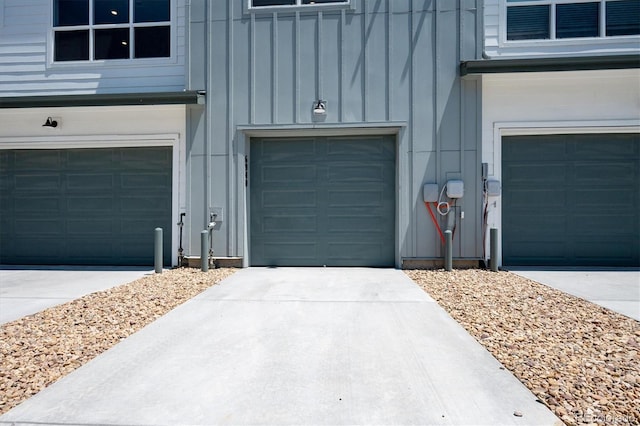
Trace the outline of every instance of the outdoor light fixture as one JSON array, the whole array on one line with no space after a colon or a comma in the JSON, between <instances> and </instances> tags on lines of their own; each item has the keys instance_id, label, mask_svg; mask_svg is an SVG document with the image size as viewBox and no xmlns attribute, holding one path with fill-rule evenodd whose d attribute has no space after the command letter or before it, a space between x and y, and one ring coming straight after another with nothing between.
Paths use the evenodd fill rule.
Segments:
<instances>
[{"instance_id":1,"label":"outdoor light fixture","mask_svg":"<svg viewBox=\"0 0 640 426\"><path fill-rule=\"evenodd\" d=\"M313 113L316 115L325 115L326 113L326 101L322 100L318 100L314 102Z\"/></svg>"},{"instance_id":2,"label":"outdoor light fixture","mask_svg":"<svg viewBox=\"0 0 640 426\"><path fill-rule=\"evenodd\" d=\"M42 126L42 127L55 128L58 126L59 122L51 117L48 117L46 121Z\"/></svg>"}]
</instances>

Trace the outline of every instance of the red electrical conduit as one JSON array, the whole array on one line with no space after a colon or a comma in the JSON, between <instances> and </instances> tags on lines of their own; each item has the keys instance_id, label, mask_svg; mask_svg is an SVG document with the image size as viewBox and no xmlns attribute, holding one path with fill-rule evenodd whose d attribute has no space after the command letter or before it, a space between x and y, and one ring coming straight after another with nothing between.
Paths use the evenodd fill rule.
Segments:
<instances>
[{"instance_id":1,"label":"red electrical conduit","mask_svg":"<svg viewBox=\"0 0 640 426\"><path fill-rule=\"evenodd\" d=\"M445 244L445 239L443 233L439 224L430 206L430 203L425 201L424 203L427 208L427 209L436 228L440 237L442 244ZM434 202L434 205L437 205L437 202Z\"/></svg>"}]
</instances>

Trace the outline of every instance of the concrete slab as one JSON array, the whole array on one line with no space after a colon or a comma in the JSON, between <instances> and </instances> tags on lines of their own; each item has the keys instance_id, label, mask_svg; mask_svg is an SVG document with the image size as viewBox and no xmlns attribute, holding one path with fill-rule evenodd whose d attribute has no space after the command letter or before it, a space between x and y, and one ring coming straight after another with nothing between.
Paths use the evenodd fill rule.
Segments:
<instances>
[{"instance_id":1,"label":"concrete slab","mask_svg":"<svg viewBox=\"0 0 640 426\"><path fill-rule=\"evenodd\" d=\"M556 424L557 418L502 366L401 271L351 268L252 268L242 270L171 312L1 417L0 424L188 424L192 425L229 424L326 424L339 425L368 424L504 424L525 425ZM513 416L517 410L523 417Z\"/></svg>"},{"instance_id":2,"label":"concrete slab","mask_svg":"<svg viewBox=\"0 0 640 426\"><path fill-rule=\"evenodd\" d=\"M519 275L591 302L640 321L640 269L635 268L621 269L602 269L574 268L565 269L543 268L526 268L507 268L511 271Z\"/></svg>"},{"instance_id":3,"label":"concrete slab","mask_svg":"<svg viewBox=\"0 0 640 426\"><path fill-rule=\"evenodd\" d=\"M0 266L0 324L12 321L25 316L33 314L53 306L70 301L91 293L104 290L133 281L153 271L148 268L124 267L62 267Z\"/></svg>"}]
</instances>

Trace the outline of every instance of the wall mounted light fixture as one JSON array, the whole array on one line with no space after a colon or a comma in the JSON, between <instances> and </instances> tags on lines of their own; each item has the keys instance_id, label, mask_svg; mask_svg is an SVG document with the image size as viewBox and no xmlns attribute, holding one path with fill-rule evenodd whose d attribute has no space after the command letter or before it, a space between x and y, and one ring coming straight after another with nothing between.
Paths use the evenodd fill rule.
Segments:
<instances>
[{"instance_id":1,"label":"wall mounted light fixture","mask_svg":"<svg viewBox=\"0 0 640 426\"><path fill-rule=\"evenodd\" d=\"M49 117L45 120L47 121L41 126L44 127L55 128L57 127L59 123L58 120L51 118L53 117Z\"/></svg>"},{"instance_id":2,"label":"wall mounted light fixture","mask_svg":"<svg viewBox=\"0 0 640 426\"><path fill-rule=\"evenodd\" d=\"M326 101L322 100L316 100L314 104L313 111L314 115L325 115L326 113Z\"/></svg>"}]
</instances>

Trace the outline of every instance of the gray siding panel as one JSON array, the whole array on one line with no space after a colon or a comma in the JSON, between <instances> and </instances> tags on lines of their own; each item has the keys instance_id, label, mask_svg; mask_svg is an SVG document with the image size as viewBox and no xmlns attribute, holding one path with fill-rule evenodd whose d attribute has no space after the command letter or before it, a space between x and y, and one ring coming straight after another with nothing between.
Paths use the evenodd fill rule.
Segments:
<instances>
[{"instance_id":1,"label":"gray siding panel","mask_svg":"<svg viewBox=\"0 0 640 426\"><path fill-rule=\"evenodd\" d=\"M246 234L243 222L234 220L244 211L245 196L243 155L248 155L248 138L238 128L279 126L311 129L318 124L336 129L346 126L370 126L376 123L392 121L402 123L403 129L397 136L397 206L396 242L400 257L433 258L443 255L438 237L422 202L422 183L435 181L442 186L452 175L464 179L469 194L480 189L478 167L468 168L480 161L478 133L479 99L474 92L480 88L473 82L462 83L458 76L459 58L472 56L479 44L477 38L480 2L465 0L404 0L354 1L351 8L301 8L297 11L247 11L241 1L229 0L212 3L195 0L208 8L208 22L211 27L210 45L211 71L195 74L208 76L207 89L212 107L209 113L209 136L202 144L208 143L210 155L228 154L222 183L189 182L190 199L203 198L212 206L222 206L237 211L216 233L215 249L220 255L247 256L241 249ZM457 249L460 257L479 258L482 253L481 243L473 236L479 234L480 199L471 195L462 202L466 214L464 222L457 221L461 244ZM320 120L314 119L311 106L316 99L327 100L327 116ZM194 238L188 251L199 253L198 242ZM195 220L198 224L205 223L205 208Z\"/></svg>"}]
</instances>

